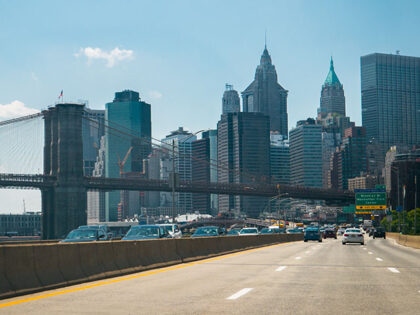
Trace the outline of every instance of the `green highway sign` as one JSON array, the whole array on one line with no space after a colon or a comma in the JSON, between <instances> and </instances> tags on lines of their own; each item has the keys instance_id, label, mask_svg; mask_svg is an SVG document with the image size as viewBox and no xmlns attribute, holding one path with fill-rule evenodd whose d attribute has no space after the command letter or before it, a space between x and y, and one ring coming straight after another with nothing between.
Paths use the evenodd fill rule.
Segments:
<instances>
[{"instance_id":1,"label":"green highway sign","mask_svg":"<svg viewBox=\"0 0 420 315\"><path fill-rule=\"evenodd\" d=\"M355 213L356 209L356 206L355 205L352 205L348 206L344 206L343 209L343 213Z\"/></svg>"},{"instance_id":2,"label":"green highway sign","mask_svg":"<svg viewBox=\"0 0 420 315\"><path fill-rule=\"evenodd\" d=\"M387 201L387 199L386 192L382 191L374 192L376 191L368 190L365 192L358 190L355 195L356 197L356 209L359 210L382 210L386 209Z\"/></svg>"}]
</instances>

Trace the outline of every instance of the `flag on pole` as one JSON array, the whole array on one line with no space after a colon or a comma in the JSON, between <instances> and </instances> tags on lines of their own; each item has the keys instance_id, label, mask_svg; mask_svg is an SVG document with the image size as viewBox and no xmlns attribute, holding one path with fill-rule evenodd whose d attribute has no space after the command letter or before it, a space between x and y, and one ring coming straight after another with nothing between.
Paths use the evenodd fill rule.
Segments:
<instances>
[{"instance_id":1,"label":"flag on pole","mask_svg":"<svg viewBox=\"0 0 420 315\"><path fill-rule=\"evenodd\" d=\"M62 89L58 98L59 99L63 97L63 91Z\"/></svg>"}]
</instances>

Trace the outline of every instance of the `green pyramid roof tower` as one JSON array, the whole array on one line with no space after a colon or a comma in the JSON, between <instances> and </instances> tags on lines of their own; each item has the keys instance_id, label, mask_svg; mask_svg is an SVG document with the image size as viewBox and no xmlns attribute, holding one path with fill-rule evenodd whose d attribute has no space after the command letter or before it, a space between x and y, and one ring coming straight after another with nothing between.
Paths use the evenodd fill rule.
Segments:
<instances>
[{"instance_id":1,"label":"green pyramid roof tower","mask_svg":"<svg viewBox=\"0 0 420 315\"><path fill-rule=\"evenodd\" d=\"M331 56L330 67L330 69L326 79L324 83L324 87L326 85L334 86L333 85L337 84L341 86L341 84L334 70L333 60Z\"/></svg>"}]
</instances>

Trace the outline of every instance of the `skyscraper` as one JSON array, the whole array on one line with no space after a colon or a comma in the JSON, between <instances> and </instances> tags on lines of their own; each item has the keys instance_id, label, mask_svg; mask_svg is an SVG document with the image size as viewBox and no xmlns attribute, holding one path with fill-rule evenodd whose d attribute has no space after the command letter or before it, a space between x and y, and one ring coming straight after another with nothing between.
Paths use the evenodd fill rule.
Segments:
<instances>
[{"instance_id":1,"label":"skyscraper","mask_svg":"<svg viewBox=\"0 0 420 315\"><path fill-rule=\"evenodd\" d=\"M322 127L316 124L314 119L308 118L308 120L298 121L296 127L290 131L290 170L291 184L295 185L311 187L322 187Z\"/></svg>"},{"instance_id":2,"label":"skyscraper","mask_svg":"<svg viewBox=\"0 0 420 315\"><path fill-rule=\"evenodd\" d=\"M261 113L248 113L240 112L238 113L230 113L222 115L218 125L218 182L223 183L249 183L268 182L270 174L270 141L269 118ZM237 212L242 212L252 217L257 217L267 204L267 199L259 197L219 195L219 211L228 211L233 210Z\"/></svg>"},{"instance_id":3,"label":"skyscraper","mask_svg":"<svg viewBox=\"0 0 420 315\"><path fill-rule=\"evenodd\" d=\"M340 82L335 72L333 63L333 59L331 57L330 65L330 69L326 79L322 86L320 102L320 107L318 116L324 118L329 114L337 114L345 117L345 99L343 86Z\"/></svg>"},{"instance_id":4,"label":"skyscraper","mask_svg":"<svg viewBox=\"0 0 420 315\"><path fill-rule=\"evenodd\" d=\"M139 93L131 90L127 90L120 92L116 92L114 101L106 104L106 125L116 129L127 128L124 132L133 136L119 135L117 131L109 132L106 127L105 137L106 152L105 177L120 178L119 160L123 160L127 153L128 155L123 171L126 172L142 172L143 161L151 152L151 105L140 100ZM118 205L121 200L121 193L116 191L106 193L106 217L107 221L116 221L118 218ZM128 151L132 148L130 153Z\"/></svg>"},{"instance_id":5,"label":"skyscraper","mask_svg":"<svg viewBox=\"0 0 420 315\"><path fill-rule=\"evenodd\" d=\"M226 87L222 100L222 113L224 114L228 113L239 112L240 110L240 99L237 91L233 89L233 85L227 84L224 86Z\"/></svg>"},{"instance_id":6,"label":"skyscraper","mask_svg":"<svg viewBox=\"0 0 420 315\"><path fill-rule=\"evenodd\" d=\"M282 136L288 137L287 97L288 91L283 88L278 82L277 75L275 67L272 63L271 58L266 47L265 48L261 57L260 63L257 67L254 80L242 93L243 105L243 112L260 112L270 117L270 130L279 132Z\"/></svg>"},{"instance_id":7,"label":"skyscraper","mask_svg":"<svg viewBox=\"0 0 420 315\"><path fill-rule=\"evenodd\" d=\"M203 132L202 137L209 139L210 157L210 182L217 182L217 171L218 173L217 164L218 159L217 148L217 140L218 136L217 129L214 129ZM217 215L218 211L218 195L214 194L210 194L210 208L213 215Z\"/></svg>"},{"instance_id":8,"label":"skyscraper","mask_svg":"<svg viewBox=\"0 0 420 315\"><path fill-rule=\"evenodd\" d=\"M166 145L169 151L166 157L162 157L161 164L161 179L168 180L171 172L172 172L172 145L174 145L175 157L175 173L179 173L179 180L192 181L192 142L198 138L188 131L183 129L183 127L179 127L177 130L173 131L162 140ZM176 193L176 213L184 213L193 209L192 198L192 193ZM161 192L161 207L167 207L172 205L172 198L171 193L165 192Z\"/></svg>"},{"instance_id":9,"label":"skyscraper","mask_svg":"<svg viewBox=\"0 0 420 315\"><path fill-rule=\"evenodd\" d=\"M192 181L196 183L200 183L207 184L210 182L210 138L203 138L192 142ZM201 194L195 193L192 195L193 209L194 211L198 211L201 213L210 213L210 194Z\"/></svg>"},{"instance_id":10,"label":"skyscraper","mask_svg":"<svg viewBox=\"0 0 420 315\"><path fill-rule=\"evenodd\" d=\"M362 105L362 124L366 129L367 141L374 139L380 146L382 150L382 159L385 159L385 154L391 146L409 147L420 144L420 58L406 56L387 54L375 53L361 57L361 83Z\"/></svg>"},{"instance_id":11,"label":"skyscraper","mask_svg":"<svg viewBox=\"0 0 420 315\"><path fill-rule=\"evenodd\" d=\"M82 124L83 150L83 167L85 176L92 176L95 166L97 156L100 145L101 138L104 134L104 126L105 110L96 110L85 108L82 116L88 119L83 119Z\"/></svg>"}]
</instances>

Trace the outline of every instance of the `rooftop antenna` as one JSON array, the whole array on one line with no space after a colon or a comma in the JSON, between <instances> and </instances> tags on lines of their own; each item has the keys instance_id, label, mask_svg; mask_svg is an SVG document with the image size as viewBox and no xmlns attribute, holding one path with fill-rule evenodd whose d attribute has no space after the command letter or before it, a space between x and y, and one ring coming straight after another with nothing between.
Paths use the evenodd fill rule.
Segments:
<instances>
[{"instance_id":1,"label":"rooftop antenna","mask_svg":"<svg viewBox=\"0 0 420 315\"><path fill-rule=\"evenodd\" d=\"M400 55L400 50L396 50L396 55Z\"/></svg>"},{"instance_id":2,"label":"rooftop antenna","mask_svg":"<svg viewBox=\"0 0 420 315\"><path fill-rule=\"evenodd\" d=\"M267 44L266 46L267 40L267 35L266 37L267 33L267 31L265 28L265 49L267 49Z\"/></svg>"}]
</instances>

